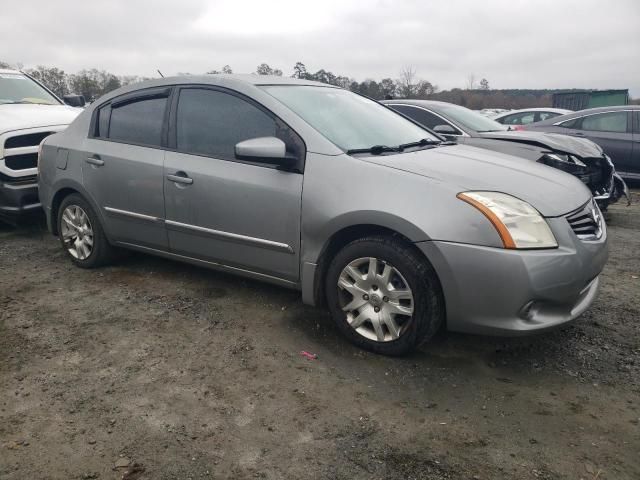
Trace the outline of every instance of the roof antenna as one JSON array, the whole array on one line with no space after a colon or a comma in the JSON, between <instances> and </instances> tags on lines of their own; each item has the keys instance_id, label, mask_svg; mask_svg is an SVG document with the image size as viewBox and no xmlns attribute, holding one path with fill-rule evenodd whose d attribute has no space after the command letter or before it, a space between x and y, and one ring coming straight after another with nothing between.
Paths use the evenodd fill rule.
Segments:
<instances>
[{"instance_id":1,"label":"roof antenna","mask_svg":"<svg viewBox=\"0 0 640 480\"><path fill-rule=\"evenodd\" d=\"M157 71L162 78L164 78L164 76L160 70L158 68Z\"/></svg>"}]
</instances>

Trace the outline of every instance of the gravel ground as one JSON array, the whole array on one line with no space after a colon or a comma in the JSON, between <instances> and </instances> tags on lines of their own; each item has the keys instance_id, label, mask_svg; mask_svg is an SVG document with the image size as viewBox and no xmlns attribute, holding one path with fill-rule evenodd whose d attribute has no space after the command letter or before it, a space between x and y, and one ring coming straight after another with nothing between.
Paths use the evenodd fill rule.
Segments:
<instances>
[{"instance_id":1,"label":"gravel ground","mask_svg":"<svg viewBox=\"0 0 640 480\"><path fill-rule=\"evenodd\" d=\"M387 358L363 352L344 342L324 311L302 305L296 292L144 255L131 255L112 267L90 272L74 268L64 256L56 240L39 227L0 227L0 479L195 479L203 478L328 479L640 479L640 192L636 191L632 207L614 205L609 212L611 254L598 301L578 322L555 332L524 339L491 338L443 333L420 351L404 359ZM304 350L319 355L314 361L299 355Z\"/></svg>"}]
</instances>

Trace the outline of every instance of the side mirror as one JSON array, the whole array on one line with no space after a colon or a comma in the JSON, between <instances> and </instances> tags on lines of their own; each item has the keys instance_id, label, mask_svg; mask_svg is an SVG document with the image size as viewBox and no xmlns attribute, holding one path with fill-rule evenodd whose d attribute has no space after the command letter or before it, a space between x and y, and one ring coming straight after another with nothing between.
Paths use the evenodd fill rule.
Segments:
<instances>
[{"instance_id":1,"label":"side mirror","mask_svg":"<svg viewBox=\"0 0 640 480\"><path fill-rule=\"evenodd\" d=\"M64 95L63 98L64 103L70 106L75 107L83 107L87 104L86 103L84 96L80 95Z\"/></svg>"},{"instance_id":2,"label":"side mirror","mask_svg":"<svg viewBox=\"0 0 640 480\"><path fill-rule=\"evenodd\" d=\"M292 159L287 156L285 143L281 140L275 137L260 137L246 140L235 144L235 155L237 159L278 164L284 166L288 166L292 163Z\"/></svg>"},{"instance_id":3,"label":"side mirror","mask_svg":"<svg viewBox=\"0 0 640 480\"><path fill-rule=\"evenodd\" d=\"M441 124L443 125L438 125L433 128L433 131L442 135L457 135L458 133L451 125L445 124Z\"/></svg>"}]
</instances>

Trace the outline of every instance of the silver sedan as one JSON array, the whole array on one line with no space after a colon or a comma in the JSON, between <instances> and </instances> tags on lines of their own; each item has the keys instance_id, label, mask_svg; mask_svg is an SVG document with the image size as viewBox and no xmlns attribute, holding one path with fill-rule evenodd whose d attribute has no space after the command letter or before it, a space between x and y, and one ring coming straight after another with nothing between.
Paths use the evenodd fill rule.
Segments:
<instances>
[{"instance_id":1,"label":"silver sedan","mask_svg":"<svg viewBox=\"0 0 640 480\"><path fill-rule=\"evenodd\" d=\"M65 132L48 137L41 146L38 187L51 232L59 236L62 248L78 267L91 268L107 264L116 248L131 249L259 279L301 291L304 303L327 306L342 332L357 345L384 354L404 354L431 337L439 328L485 334L521 334L544 330L578 318L594 300L607 254L606 227L588 189L577 178L548 166L486 150L444 142L416 124L384 106L345 90L315 82L275 77L217 75L155 80L116 90L90 105Z\"/></svg>"}]
</instances>

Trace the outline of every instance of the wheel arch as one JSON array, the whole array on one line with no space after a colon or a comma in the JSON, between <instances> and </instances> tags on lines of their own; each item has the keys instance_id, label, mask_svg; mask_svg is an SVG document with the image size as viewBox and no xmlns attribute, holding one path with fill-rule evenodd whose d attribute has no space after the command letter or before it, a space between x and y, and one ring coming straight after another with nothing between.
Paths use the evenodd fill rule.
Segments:
<instances>
[{"instance_id":1,"label":"wheel arch","mask_svg":"<svg viewBox=\"0 0 640 480\"><path fill-rule=\"evenodd\" d=\"M413 240L405 234L392 228L375 223L362 223L344 227L334 232L325 242L317 259L315 271L313 277L313 292L311 301L314 305L321 306L326 305L325 284L325 279L331 260L335 255L339 251L351 242L358 239L377 235L382 236L395 237L410 247L433 268L433 265L421 250L415 246L415 242L420 240Z\"/></svg>"},{"instance_id":2,"label":"wheel arch","mask_svg":"<svg viewBox=\"0 0 640 480\"><path fill-rule=\"evenodd\" d=\"M103 226L105 224L104 220L100 209L86 191L81 184L73 181L66 181L56 185L55 193L52 195L50 203L51 207L48 221L50 225L52 233L57 236L59 234L58 229L58 219L59 209L62 202L66 197L72 194L78 194L84 198L91 206L98 216Z\"/></svg>"}]
</instances>

